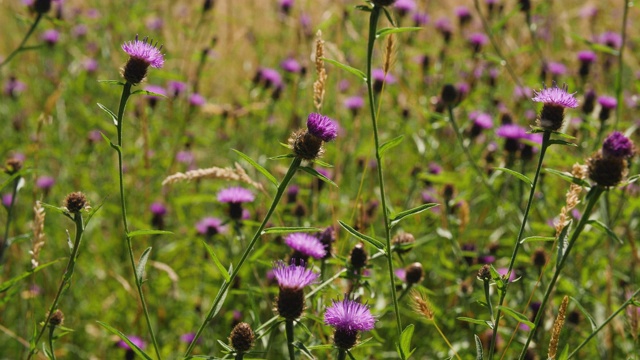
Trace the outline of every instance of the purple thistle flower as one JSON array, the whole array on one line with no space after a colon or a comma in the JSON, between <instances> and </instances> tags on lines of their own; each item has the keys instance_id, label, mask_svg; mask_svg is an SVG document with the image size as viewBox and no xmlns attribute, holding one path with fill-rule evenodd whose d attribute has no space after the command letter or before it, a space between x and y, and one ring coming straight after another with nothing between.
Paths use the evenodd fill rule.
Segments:
<instances>
[{"instance_id":1,"label":"purple thistle flower","mask_svg":"<svg viewBox=\"0 0 640 360\"><path fill-rule=\"evenodd\" d=\"M84 24L78 24L73 28L71 32L74 37L77 38L83 37L87 34L88 30L88 27Z\"/></svg>"},{"instance_id":2,"label":"purple thistle flower","mask_svg":"<svg viewBox=\"0 0 640 360\"><path fill-rule=\"evenodd\" d=\"M611 31L606 31L599 36L599 41L600 43L605 45L614 49L618 49L621 47L622 43L622 39L619 33Z\"/></svg>"},{"instance_id":3,"label":"purple thistle flower","mask_svg":"<svg viewBox=\"0 0 640 360\"><path fill-rule=\"evenodd\" d=\"M564 120L564 114L565 108L574 108L578 106L578 101L573 95L567 92L567 87L566 83L561 89L555 83L552 88L545 88L538 92L535 92L535 97L531 99L536 102L542 102L543 106L536 124L547 131L557 131L562 127Z\"/></svg>"},{"instance_id":4,"label":"purple thistle flower","mask_svg":"<svg viewBox=\"0 0 640 360\"><path fill-rule=\"evenodd\" d=\"M285 244L292 248L298 256L294 254L293 258L307 258L310 256L316 259L321 259L327 254L324 246L317 237L306 233L291 233L285 239Z\"/></svg>"},{"instance_id":5,"label":"purple thistle flower","mask_svg":"<svg viewBox=\"0 0 640 360\"><path fill-rule=\"evenodd\" d=\"M192 93L189 98L189 102L191 106L199 107L204 105L206 102L205 98L201 95L197 93Z\"/></svg>"},{"instance_id":6,"label":"purple thistle flower","mask_svg":"<svg viewBox=\"0 0 640 360\"><path fill-rule=\"evenodd\" d=\"M435 28L442 33L451 33L453 30L450 20L446 17L441 17L436 20L435 24Z\"/></svg>"},{"instance_id":7,"label":"purple thistle flower","mask_svg":"<svg viewBox=\"0 0 640 360\"><path fill-rule=\"evenodd\" d=\"M373 69L372 72L372 79L376 82L384 82L388 84L392 84L396 83L396 78L392 75L389 73L385 74L383 69Z\"/></svg>"},{"instance_id":8,"label":"purple thistle flower","mask_svg":"<svg viewBox=\"0 0 640 360\"><path fill-rule=\"evenodd\" d=\"M231 187L226 189L220 190L217 195L217 200L222 203L242 203L251 202L255 200L254 194L250 191L244 188L240 187Z\"/></svg>"},{"instance_id":9,"label":"purple thistle flower","mask_svg":"<svg viewBox=\"0 0 640 360\"><path fill-rule=\"evenodd\" d=\"M506 276L508 272L508 269L506 268L497 268L496 271L502 276ZM516 275L514 270L512 270L509 276L508 282L513 282L515 279L516 281Z\"/></svg>"},{"instance_id":10,"label":"purple thistle flower","mask_svg":"<svg viewBox=\"0 0 640 360\"><path fill-rule=\"evenodd\" d=\"M13 198L12 194L11 193L7 193L2 196L2 203L4 207L9 208L11 205Z\"/></svg>"},{"instance_id":11,"label":"purple thistle flower","mask_svg":"<svg viewBox=\"0 0 640 360\"><path fill-rule=\"evenodd\" d=\"M598 103L604 108L611 110L611 109L615 109L617 105L617 101L616 98L608 96L601 96L599 97L598 98Z\"/></svg>"},{"instance_id":12,"label":"purple thistle flower","mask_svg":"<svg viewBox=\"0 0 640 360\"><path fill-rule=\"evenodd\" d=\"M465 6L459 6L455 8L455 13L458 18L463 19L467 19L471 17L471 13L469 9Z\"/></svg>"},{"instance_id":13,"label":"purple thistle flower","mask_svg":"<svg viewBox=\"0 0 640 360\"><path fill-rule=\"evenodd\" d=\"M164 57L161 51L162 45L159 49L150 41L148 42L146 36L142 41L138 40L137 34L134 41L125 42L121 47L131 58L139 60L154 68L161 68L164 64Z\"/></svg>"},{"instance_id":14,"label":"purple thistle flower","mask_svg":"<svg viewBox=\"0 0 640 360\"><path fill-rule=\"evenodd\" d=\"M590 63L595 61L597 57L596 58L596 54L592 51L588 50L586 50L578 52L577 57L580 62L585 62Z\"/></svg>"},{"instance_id":15,"label":"purple thistle flower","mask_svg":"<svg viewBox=\"0 0 640 360\"><path fill-rule=\"evenodd\" d=\"M40 176L36 181L36 186L39 188L43 190L48 190L55 184L55 180L53 177L47 176Z\"/></svg>"},{"instance_id":16,"label":"purple thistle flower","mask_svg":"<svg viewBox=\"0 0 640 360\"><path fill-rule=\"evenodd\" d=\"M212 217L206 217L199 221L196 225L196 230L200 235L213 236L217 234L224 233L226 232L226 226L222 226L222 220Z\"/></svg>"},{"instance_id":17,"label":"purple thistle flower","mask_svg":"<svg viewBox=\"0 0 640 360\"><path fill-rule=\"evenodd\" d=\"M195 338L195 333L186 333L180 336L180 340L185 343L190 344ZM201 342L202 338L200 338L196 341L199 343Z\"/></svg>"},{"instance_id":18,"label":"purple thistle flower","mask_svg":"<svg viewBox=\"0 0 640 360\"><path fill-rule=\"evenodd\" d=\"M272 88L276 89L282 86L282 78L280 74L277 70L269 68L263 68L265 67L259 69L257 77L257 81L263 84L265 88Z\"/></svg>"},{"instance_id":19,"label":"purple thistle flower","mask_svg":"<svg viewBox=\"0 0 640 360\"><path fill-rule=\"evenodd\" d=\"M426 13L419 12L415 12L412 17L413 20L416 27L417 26L418 27L427 25L430 21L430 16Z\"/></svg>"},{"instance_id":20,"label":"purple thistle flower","mask_svg":"<svg viewBox=\"0 0 640 360\"><path fill-rule=\"evenodd\" d=\"M354 96L348 98L344 100L344 106L348 109L354 114L364 106L364 99L360 96Z\"/></svg>"},{"instance_id":21,"label":"purple thistle flower","mask_svg":"<svg viewBox=\"0 0 640 360\"><path fill-rule=\"evenodd\" d=\"M42 34L41 39L49 45L52 46L56 44L59 41L60 35L58 31L54 29L50 29L48 30L47 30Z\"/></svg>"},{"instance_id":22,"label":"purple thistle flower","mask_svg":"<svg viewBox=\"0 0 640 360\"><path fill-rule=\"evenodd\" d=\"M165 96L167 95L167 91L163 87L156 85L148 85L144 87L144 90L160 95ZM157 95L149 94L145 96L147 99L151 98L156 99L156 100L161 98Z\"/></svg>"},{"instance_id":23,"label":"purple thistle flower","mask_svg":"<svg viewBox=\"0 0 640 360\"><path fill-rule=\"evenodd\" d=\"M19 80L15 77L14 76L10 76L4 86L3 91L5 95L13 97L17 97L18 95L26 90L26 84Z\"/></svg>"},{"instance_id":24,"label":"purple thistle flower","mask_svg":"<svg viewBox=\"0 0 640 360\"><path fill-rule=\"evenodd\" d=\"M624 136L621 132L615 131L604 140L602 148L603 155L606 157L627 158L631 157L634 153L634 145L628 137Z\"/></svg>"},{"instance_id":25,"label":"purple thistle flower","mask_svg":"<svg viewBox=\"0 0 640 360\"><path fill-rule=\"evenodd\" d=\"M567 108L574 108L578 106L577 100L572 94L568 93L566 87L560 88L555 85L551 88L545 88L540 91L534 91L535 96L531 99L536 102L541 102L546 105L550 105L559 106Z\"/></svg>"},{"instance_id":26,"label":"purple thistle flower","mask_svg":"<svg viewBox=\"0 0 640 360\"><path fill-rule=\"evenodd\" d=\"M514 124L505 124L498 128L496 132L497 136L507 139L516 140L522 139L526 137L526 129L518 125Z\"/></svg>"},{"instance_id":27,"label":"purple thistle flower","mask_svg":"<svg viewBox=\"0 0 640 360\"><path fill-rule=\"evenodd\" d=\"M99 65L97 60L92 58L86 58L82 63L82 65L85 71L89 73L93 73L97 71Z\"/></svg>"},{"instance_id":28,"label":"purple thistle flower","mask_svg":"<svg viewBox=\"0 0 640 360\"><path fill-rule=\"evenodd\" d=\"M468 40L475 52L478 52L488 41L488 37L483 33L471 33L473 34L469 35Z\"/></svg>"},{"instance_id":29,"label":"purple thistle flower","mask_svg":"<svg viewBox=\"0 0 640 360\"><path fill-rule=\"evenodd\" d=\"M371 314L369 308L365 305L359 303L346 298L342 301L335 301L334 299L332 306L328 307L325 313L325 324L329 325L337 329L355 331L369 331L374 328L376 320Z\"/></svg>"},{"instance_id":30,"label":"purple thistle flower","mask_svg":"<svg viewBox=\"0 0 640 360\"><path fill-rule=\"evenodd\" d=\"M187 88L187 84L183 82L177 81L169 81L167 84L167 89L171 96L176 97L183 93Z\"/></svg>"},{"instance_id":31,"label":"purple thistle flower","mask_svg":"<svg viewBox=\"0 0 640 360\"><path fill-rule=\"evenodd\" d=\"M281 67L285 72L292 73L300 73L302 69L302 67L298 61L294 58L293 57L289 57L281 62Z\"/></svg>"},{"instance_id":32,"label":"purple thistle flower","mask_svg":"<svg viewBox=\"0 0 640 360\"><path fill-rule=\"evenodd\" d=\"M297 266L294 262L288 266L282 261L277 261L273 267L273 274L277 281L281 289L297 290L301 290L305 287L315 282L320 275L305 267L304 262Z\"/></svg>"},{"instance_id":33,"label":"purple thistle flower","mask_svg":"<svg viewBox=\"0 0 640 360\"><path fill-rule=\"evenodd\" d=\"M328 117L315 113L311 113L308 117L307 126L309 133L321 139L326 142L334 140L337 136L338 127L335 121Z\"/></svg>"},{"instance_id":34,"label":"purple thistle flower","mask_svg":"<svg viewBox=\"0 0 640 360\"><path fill-rule=\"evenodd\" d=\"M567 71L567 69L565 65L561 63L557 62L548 62L547 67L548 71L553 75L558 76L565 75Z\"/></svg>"},{"instance_id":35,"label":"purple thistle flower","mask_svg":"<svg viewBox=\"0 0 640 360\"><path fill-rule=\"evenodd\" d=\"M413 0L397 0L394 6L395 8L398 12L400 17L402 17L411 12L415 11L417 7L415 1Z\"/></svg>"},{"instance_id":36,"label":"purple thistle flower","mask_svg":"<svg viewBox=\"0 0 640 360\"><path fill-rule=\"evenodd\" d=\"M279 2L281 11L286 14L290 14L289 13L294 3L294 0L280 0Z\"/></svg>"},{"instance_id":37,"label":"purple thistle flower","mask_svg":"<svg viewBox=\"0 0 640 360\"><path fill-rule=\"evenodd\" d=\"M148 18L145 22L145 24L148 30L153 31L158 31L162 29L164 25L164 22L162 18L158 17L150 17L152 18Z\"/></svg>"},{"instance_id":38,"label":"purple thistle flower","mask_svg":"<svg viewBox=\"0 0 640 360\"><path fill-rule=\"evenodd\" d=\"M137 336L127 336L130 341L139 348L143 350L146 346L146 344L143 340L143 339ZM128 350L132 350L130 346L123 340L120 340L117 344L118 347Z\"/></svg>"},{"instance_id":39,"label":"purple thistle flower","mask_svg":"<svg viewBox=\"0 0 640 360\"><path fill-rule=\"evenodd\" d=\"M163 203L159 202L155 202L150 205L149 209L152 214L158 216L162 216L166 215L167 211L166 207Z\"/></svg>"}]
</instances>

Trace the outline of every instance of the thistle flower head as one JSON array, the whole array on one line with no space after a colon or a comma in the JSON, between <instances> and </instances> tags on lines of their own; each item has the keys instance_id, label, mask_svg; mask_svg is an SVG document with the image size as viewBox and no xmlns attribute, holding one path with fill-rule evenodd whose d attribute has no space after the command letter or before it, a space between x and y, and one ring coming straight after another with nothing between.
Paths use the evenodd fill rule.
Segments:
<instances>
[{"instance_id":1,"label":"thistle flower head","mask_svg":"<svg viewBox=\"0 0 640 360\"><path fill-rule=\"evenodd\" d=\"M339 349L347 350L351 348L356 344L358 337L358 332L363 331L368 331L374 328L376 320L371 313L367 306L346 298L342 301L333 301L332 306L328 307L325 313L325 324L335 328L334 339L334 343Z\"/></svg>"},{"instance_id":2,"label":"thistle flower head","mask_svg":"<svg viewBox=\"0 0 640 360\"><path fill-rule=\"evenodd\" d=\"M214 235L226 232L226 226L221 225L224 223L220 219L213 217L206 217L199 221L196 225L196 229L199 234L209 236L214 236Z\"/></svg>"},{"instance_id":3,"label":"thistle flower head","mask_svg":"<svg viewBox=\"0 0 640 360\"><path fill-rule=\"evenodd\" d=\"M293 257L307 258L310 256L316 259L321 259L326 255L326 251L324 246L317 237L306 233L293 233L288 235L285 239L285 243L290 247L297 253L299 253L299 256L295 256Z\"/></svg>"},{"instance_id":4,"label":"thistle flower head","mask_svg":"<svg viewBox=\"0 0 640 360\"><path fill-rule=\"evenodd\" d=\"M535 92L535 96L532 100L536 102L542 102L543 106L536 124L545 130L552 131L557 131L562 127L564 119L564 112L565 108L574 108L578 106L577 100L572 94L568 93L566 84L560 89L555 83L554 86L550 88L545 88L538 92Z\"/></svg>"},{"instance_id":5,"label":"thistle flower head","mask_svg":"<svg viewBox=\"0 0 640 360\"><path fill-rule=\"evenodd\" d=\"M634 155L634 145L631 140L618 131L615 131L611 134L604 140L602 148L603 155L607 157L628 158Z\"/></svg>"},{"instance_id":6,"label":"thistle flower head","mask_svg":"<svg viewBox=\"0 0 640 360\"><path fill-rule=\"evenodd\" d=\"M219 191L217 195L217 200L222 203L243 203L250 202L254 201L255 197L251 191L241 187L231 187Z\"/></svg>"},{"instance_id":7,"label":"thistle flower head","mask_svg":"<svg viewBox=\"0 0 640 360\"><path fill-rule=\"evenodd\" d=\"M281 261L279 261L274 264L273 273L281 289L301 290L305 287L315 282L319 276L319 275L311 270L306 268L303 261L299 266L293 263L288 266Z\"/></svg>"},{"instance_id":8,"label":"thistle flower head","mask_svg":"<svg viewBox=\"0 0 640 360\"><path fill-rule=\"evenodd\" d=\"M312 113L308 116L307 123L308 132L326 142L330 141L336 138L337 136L338 127L335 121L328 117L317 113Z\"/></svg>"},{"instance_id":9,"label":"thistle flower head","mask_svg":"<svg viewBox=\"0 0 640 360\"><path fill-rule=\"evenodd\" d=\"M122 74L126 81L133 85L137 85L145 79L148 67L161 68L164 64L164 56L161 52L162 46L157 47L157 43L153 44L146 36L142 41L138 40L137 34L134 41L125 42L122 46L122 48L130 57L129 59L122 69Z\"/></svg>"},{"instance_id":10,"label":"thistle flower head","mask_svg":"<svg viewBox=\"0 0 640 360\"><path fill-rule=\"evenodd\" d=\"M239 322L233 329L229 337L229 342L232 347L239 353L244 353L248 351L253 347L255 339L254 333L249 324L243 322Z\"/></svg>"}]
</instances>

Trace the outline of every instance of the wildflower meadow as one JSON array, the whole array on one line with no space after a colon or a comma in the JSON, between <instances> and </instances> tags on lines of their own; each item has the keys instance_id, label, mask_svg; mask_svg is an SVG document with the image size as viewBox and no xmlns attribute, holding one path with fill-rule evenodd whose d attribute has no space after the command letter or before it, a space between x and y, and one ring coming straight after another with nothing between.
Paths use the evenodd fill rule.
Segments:
<instances>
[{"instance_id":1,"label":"wildflower meadow","mask_svg":"<svg viewBox=\"0 0 640 360\"><path fill-rule=\"evenodd\" d=\"M630 0L545 1L541 0L273 0L127 1L0 0L0 135L0 184L0 359L608 359L640 359L640 249L640 201L638 147L640 136L640 79L638 11Z\"/></svg>"}]
</instances>

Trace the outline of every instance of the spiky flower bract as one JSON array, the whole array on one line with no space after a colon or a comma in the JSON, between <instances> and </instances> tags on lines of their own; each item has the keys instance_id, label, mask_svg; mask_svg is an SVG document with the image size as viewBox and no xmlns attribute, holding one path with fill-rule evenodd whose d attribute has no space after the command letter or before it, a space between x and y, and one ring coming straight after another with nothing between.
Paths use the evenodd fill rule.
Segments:
<instances>
[{"instance_id":1,"label":"spiky flower bract","mask_svg":"<svg viewBox=\"0 0 640 360\"><path fill-rule=\"evenodd\" d=\"M285 243L295 251L300 256L294 256L294 258L302 258L304 259L310 256L316 259L321 259L326 255L326 251L323 245L318 238L309 234L305 233L293 233L288 235L285 239Z\"/></svg>"},{"instance_id":2,"label":"spiky flower bract","mask_svg":"<svg viewBox=\"0 0 640 360\"><path fill-rule=\"evenodd\" d=\"M578 102L574 95L575 94L568 93L568 88L566 84L560 88L554 83L553 87L549 88L545 88L540 91L536 92L532 100L536 102L543 102L543 106L536 124L545 130L552 131L557 131L562 127L564 119L564 112L565 108L575 108L578 106Z\"/></svg>"},{"instance_id":3,"label":"spiky flower bract","mask_svg":"<svg viewBox=\"0 0 640 360\"><path fill-rule=\"evenodd\" d=\"M599 150L587 160L589 174L589 178L599 185L605 187L610 187L615 186L621 182L626 176L628 171L628 164L627 159L634 155L634 144L626 137L622 133L614 132L605 139L602 149Z\"/></svg>"},{"instance_id":4,"label":"spiky flower bract","mask_svg":"<svg viewBox=\"0 0 640 360\"><path fill-rule=\"evenodd\" d=\"M334 300L332 306L328 307L325 313L325 324L335 328L334 339L334 343L339 349L346 350L350 349L356 344L359 332L373 330L376 320L372 315L368 307L355 301L346 298L341 301Z\"/></svg>"},{"instance_id":5,"label":"spiky flower bract","mask_svg":"<svg viewBox=\"0 0 640 360\"><path fill-rule=\"evenodd\" d=\"M287 267L281 260L274 264L273 273L279 285L279 295L276 304L278 314L282 317L288 320L294 320L300 317L304 309L304 295L303 288L315 282L320 275L306 268L302 260L299 265L293 263Z\"/></svg>"},{"instance_id":6,"label":"spiky flower bract","mask_svg":"<svg viewBox=\"0 0 640 360\"><path fill-rule=\"evenodd\" d=\"M137 34L134 41L125 42L122 46L122 48L130 57L129 59L123 68L122 75L129 84L137 85L145 79L148 67L161 68L164 64L164 56L161 52L162 46L158 47L145 37L142 41L138 40Z\"/></svg>"}]
</instances>

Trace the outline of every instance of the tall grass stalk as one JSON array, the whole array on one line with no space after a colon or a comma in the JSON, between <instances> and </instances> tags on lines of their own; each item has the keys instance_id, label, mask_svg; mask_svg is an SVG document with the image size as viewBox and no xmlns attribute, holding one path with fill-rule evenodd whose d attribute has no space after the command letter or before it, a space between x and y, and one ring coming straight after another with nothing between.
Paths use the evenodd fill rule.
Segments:
<instances>
[{"instance_id":1,"label":"tall grass stalk","mask_svg":"<svg viewBox=\"0 0 640 360\"><path fill-rule=\"evenodd\" d=\"M44 14L39 12L38 11L36 18L17 48L4 59L0 64L0 69L7 64L20 52L29 49L24 46L40 22Z\"/></svg>"},{"instance_id":2,"label":"tall grass stalk","mask_svg":"<svg viewBox=\"0 0 640 360\"><path fill-rule=\"evenodd\" d=\"M11 200L8 208L7 209L7 220L5 225L4 236L2 239L2 243L0 243L0 265L3 261L4 254L9 245L9 237L10 228L13 216L15 202L17 194L21 179L21 176L18 175L14 180L11 195Z\"/></svg>"},{"instance_id":3,"label":"tall grass stalk","mask_svg":"<svg viewBox=\"0 0 640 360\"><path fill-rule=\"evenodd\" d=\"M367 52L367 68L366 77L368 97L374 136L375 146L375 153L377 165L377 171L384 224L385 237L386 243L386 255L389 274L390 287L396 321L398 339L402 332L402 327L395 284L392 256L392 251L390 229L390 225L387 210L385 187L383 173L383 164L380 152L380 145L376 109L376 103L374 93L372 78L372 64L373 50L376 38L377 25L381 12L383 8L379 6L374 6L371 10L369 26L369 30Z\"/></svg>"}]
</instances>

